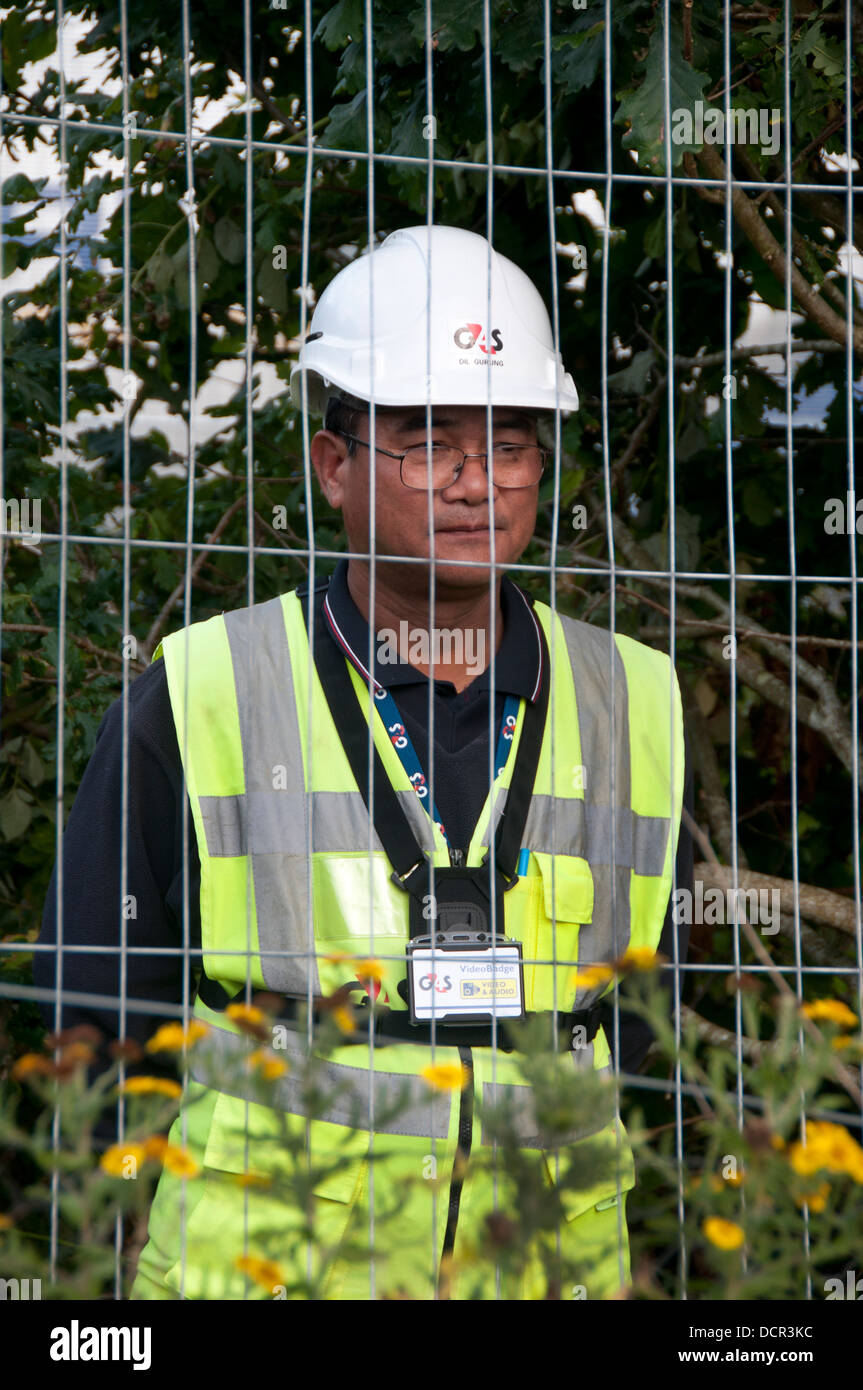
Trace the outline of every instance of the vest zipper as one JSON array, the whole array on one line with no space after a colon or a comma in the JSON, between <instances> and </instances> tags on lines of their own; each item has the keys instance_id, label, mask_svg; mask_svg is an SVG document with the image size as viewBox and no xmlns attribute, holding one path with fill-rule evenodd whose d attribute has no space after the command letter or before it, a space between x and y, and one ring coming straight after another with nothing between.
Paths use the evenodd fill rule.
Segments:
<instances>
[{"instance_id":1,"label":"vest zipper","mask_svg":"<svg viewBox=\"0 0 863 1390\"><path fill-rule=\"evenodd\" d=\"M444 1261L453 1251L456 1234L461 1194L472 1143L474 1092L474 1072L471 1049L459 1046L458 1050L460 1059L467 1075L467 1081L460 1094L459 1109L458 1138L451 1180L447 1224L443 1242L439 1272L438 1295L440 1299L449 1299L451 1281L449 1271L444 1268Z\"/></svg>"},{"instance_id":2,"label":"vest zipper","mask_svg":"<svg viewBox=\"0 0 863 1390\"><path fill-rule=\"evenodd\" d=\"M451 867L463 867L465 860L465 851L461 849L457 849L449 847L449 855Z\"/></svg>"}]
</instances>

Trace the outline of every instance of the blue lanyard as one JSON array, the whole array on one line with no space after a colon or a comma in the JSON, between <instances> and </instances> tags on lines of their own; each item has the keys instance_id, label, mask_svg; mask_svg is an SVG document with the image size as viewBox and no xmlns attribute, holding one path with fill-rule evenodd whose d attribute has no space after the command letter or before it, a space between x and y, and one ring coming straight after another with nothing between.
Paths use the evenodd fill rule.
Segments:
<instances>
[{"instance_id":1,"label":"blue lanyard","mask_svg":"<svg viewBox=\"0 0 863 1390\"><path fill-rule=\"evenodd\" d=\"M423 770L394 700L389 691L381 687L374 696L389 737L400 758L409 780L421 802L427 811L429 790ZM515 731L520 700L511 694L506 697L496 749L494 772L495 781L506 765ZM448 844L445 828L437 807L433 802L429 813Z\"/></svg>"}]
</instances>

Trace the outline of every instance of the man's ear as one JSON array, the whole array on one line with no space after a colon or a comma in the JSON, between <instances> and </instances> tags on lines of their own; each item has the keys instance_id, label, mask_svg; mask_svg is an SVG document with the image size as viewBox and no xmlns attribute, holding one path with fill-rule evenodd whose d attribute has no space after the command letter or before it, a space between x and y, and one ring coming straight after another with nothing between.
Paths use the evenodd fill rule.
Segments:
<instances>
[{"instance_id":1,"label":"man's ear","mask_svg":"<svg viewBox=\"0 0 863 1390\"><path fill-rule=\"evenodd\" d=\"M341 472L347 458L347 444L343 437L325 429L317 432L310 443L310 452L311 460L323 494L330 505L337 509L341 508L342 494Z\"/></svg>"}]
</instances>

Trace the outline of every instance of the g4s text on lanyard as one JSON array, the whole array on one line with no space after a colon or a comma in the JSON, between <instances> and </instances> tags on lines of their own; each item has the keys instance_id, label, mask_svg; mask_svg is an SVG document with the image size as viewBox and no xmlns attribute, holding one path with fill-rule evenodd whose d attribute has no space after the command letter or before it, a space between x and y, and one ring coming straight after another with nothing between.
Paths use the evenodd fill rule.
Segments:
<instances>
[{"instance_id":1,"label":"g4s text on lanyard","mask_svg":"<svg viewBox=\"0 0 863 1390\"><path fill-rule=\"evenodd\" d=\"M442 819L435 803L429 804L429 788L418 757L401 718L393 697L387 689L381 687L373 694L388 734L416 794L446 840L449 848L449 842ZM519 704L517 696L507 695L505 702L497 743L494 768L494 780L498 778L508 759L516 726ZM450 847L450 856L453 863L462 857L460 852Z\"/></svg>"}]
</instances>

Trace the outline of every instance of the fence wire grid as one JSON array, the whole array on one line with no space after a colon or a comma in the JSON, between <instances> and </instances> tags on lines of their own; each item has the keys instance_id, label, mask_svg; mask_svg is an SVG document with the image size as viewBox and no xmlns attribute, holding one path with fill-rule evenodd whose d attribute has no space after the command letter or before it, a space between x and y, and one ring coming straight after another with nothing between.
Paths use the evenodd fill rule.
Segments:
<instances>
[{"instance_id":1,"label":"fence wire grid","mask_svg":"<svg viewBox=\"0 0 863 1390\"><path fill-rule=\"evenodd\" d=\"M860 5L581 3L517 7L504 0L109 6L33 2L2 11L2 459L2 749L0 753L3 1276L128 1298L155 1190L175 1192L180 1248L163 1290L133 1297L612 1297L822 1299L858 1279L863 1170L858 559L863 512L854 487L863 322L856 118L862 105ZM534 600L591 626L604 644L613 751L596 803L614 807L623 724L646 694L624 677L616 634L668 654L682 689L687 786L656 973L619 958L619 831L579 861L610 886L612 935L593 960L556 924L573 791L590 801L592 769L557 796L566 646L551 642L549 732L552 854L518 868L551 924L549 954L522 941L527 978L552 980L549 1007L567 1013L608 995L607 1064L590 1044L565 1079L536 1065L519 1080L535 1131L555 1130L549 1089L560 1083L565 1131L597 1135L572 1083L626 1126L638 1161L634 1186L617 1151L598 1205L582 1140L524 1146L524 1122L492 1099L517 1092L497 1017L482 1061L432 1027L428 1073L409 1094L431 1125L388 1115L382 1078L412 1074L369 1026L362 1085L348 1076L360 994L402 1008L405 924L394 928L375 815L373 686L363 682L370 806L340 845L331 756L308 711L320 708L312 664L270 725L251 699L235 800L252 795L248 758L278 730L296 707L306 788L282 782L237 831L243 880L213 879L245 903L245 920L217 956L250 1007L270 980L302 1004L291 1029L248 1010L222 1031L253 1055L223 1088L246 1108L236 1164L197 1124L207 1039L193 1037L201 943L200 858L184 766L206 731L180 689L195 665L189 638L169 697L155 677L161 640L204 619L235 613L230 652L261 661L262 603L327 577L347 559L352 578L338 611L361 623L357 666L381 670L381 640L418 565L428 577L427 626L507 652L496 588L504 572ZM350 549L339 508L323 491L323 421L291 401L290 378L325 287L401 228L473 231L527 274L545 299L554 345L580 396L573 414L553 399L537 435L547 454L533 531L511 558L505 533L489 532L490 557L460 563L483 574L486 620L454 629L452 594L420 551L381 548L377 532L401 540L386 455L368 473L368 544ZM471 755L450 742L464 699L425 682L420 780L459 817ZM303 945L264 944L256 835L305 879ZM488 666L485 730L473 731L490 793L504 695L520 692L535 656L468 662L459 679ZM374 256L368 324L371 393L365 441L395 449L386 380L375 367L374 303L386 301L385 260ZM463 318L487 359L482 423L463 424L475 449L491 447L494 308L489 287ZM432 412L432 249L425 334L411 348L427 388L412 404ZM287 1170L264 1162L264 1116L288 1112ZM672 700L655 803L668 802L677 777ZM342 848L344 883L327 899L312 863ZM647 1029L626 1006L661 978ZM221 1202L240 1222L214 1246L201 1227L221 1218ZM328 1201L355 1216L336 1238L320 1213ZM215 1258L227 1283L213 1294L193 1271ZM303 1071L321 1019L330 1061ZM492 455L480 505L503 506ZM345 1085L362 1107L331 1123ZM340 911L366 922L365 936L334 926ZM583 1223L589 1215L614 1235L607 1250ZM491 896L492 958L505 929ZM444 514L429 481L424 519ZM321 1125L342 1135L320 1158ZM76 1132L78 1165L60 1162ZM309 604L309 646L321 615Z\"/></svg>"}]
</instances>

